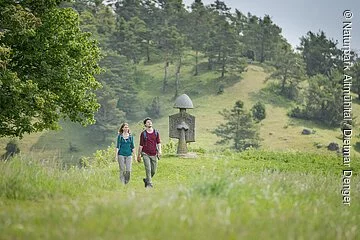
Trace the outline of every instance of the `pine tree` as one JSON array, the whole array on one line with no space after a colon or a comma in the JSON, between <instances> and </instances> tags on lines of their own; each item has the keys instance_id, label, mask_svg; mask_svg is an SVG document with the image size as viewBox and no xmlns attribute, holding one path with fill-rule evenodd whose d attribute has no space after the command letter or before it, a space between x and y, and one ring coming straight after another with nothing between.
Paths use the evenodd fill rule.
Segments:
<instances>
[{"instance_id":1,"label":"pine tree","mask_svg":"<svg viewBox=\"0 0 360 240\"><path fill-rule=\"evenodd\" d=\"M302 58L299 54L293 52L290 45L286 43L279 51L275 58L273 65L275 66L275 71L266 79L278 80L279 92L277 93L292 100L296 100L299 92L299 83L305 79L305 65Z\"/></svg>"},{"instance_id":2,"label":"pine tree","mask_svg":"<svg viewBox=\"0 0 360 240\"><path fill-rule=\"evenodd\" d=\"M329 75L333 69L342 70L342 65L341 56L342 52L335 46L338 44L333 41L328 39L323 31L318 32L320 33L315 34L309 31L305 37L304 35L301 39L300 47L298 48L301 52L306 65L306 71L309 76L314 76L317 74L322 74Z\"/></svg>"},{"instance_id":3,"label":"pine tree","mask_svg":"<svg viewBox=\"0 0 360 240\"><path fill-rule=\"evenodd\" d=\"M216 142L219 144L226 144L233 141L233 148L237 151L242 151L250 147L259 148L259 133L257 128L253 121L252 117L250 113L244 110L244 103L240 100L236 102L234 107L230 110L225 109L219 113L224 117L227 122L219 125L219 127L212 132L222 139Z\"/></svg>"}]
</instances>

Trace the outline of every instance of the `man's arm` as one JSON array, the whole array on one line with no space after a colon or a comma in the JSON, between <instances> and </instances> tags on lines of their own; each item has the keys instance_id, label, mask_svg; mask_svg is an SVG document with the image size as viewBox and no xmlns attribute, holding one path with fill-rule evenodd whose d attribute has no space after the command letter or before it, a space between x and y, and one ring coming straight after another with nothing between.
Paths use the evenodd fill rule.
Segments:
<instances>
[{"instance_id":1,"label":"man's arm","mask_svg":"<svg viewBox=\"0 0 360 240\"><path fill-rule=\"evenodd\" d=\"M161 145L160 134L157 134L157 140L156 138L157 144L156 145L157 153L158 157L160 157L162 153L162 149Z\"/></svg>"},{"instance_id":2,"label":"man's arm","mask_svg":"<svg viewBox=\"0 0 360 240\"><path fill-rule=\"evenodd\" d=\"M139 145L137 159L138 162L141 162L141 154L143 146Z\"/></svg>"},{"instance_id":3,"label":"man's arm","mask_svg":"<svg viewBox=\"0 0 360 240\"><path fill-rule=\"evenodd\" d=\"M158 143L156 147L157 147L157 153L159 157L162 155L162 150L161 143Z\"/></svg>"}]
</instances>

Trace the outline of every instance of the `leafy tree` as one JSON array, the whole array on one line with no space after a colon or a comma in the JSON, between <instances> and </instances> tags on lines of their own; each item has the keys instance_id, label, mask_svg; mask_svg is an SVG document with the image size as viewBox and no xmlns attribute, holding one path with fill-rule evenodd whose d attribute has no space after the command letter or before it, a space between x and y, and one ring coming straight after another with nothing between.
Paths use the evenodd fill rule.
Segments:
<instances>
[{"instance_id":1,"label":"leafy tree","mask_svg":"<svg viewBox=\"0 0 360 240\"><path fill-rule=\"evenodd\" d=\"M245 24L243 34L243 40L246 46L245 48L248 53L253 53L255 60L262 62L269 60L273 57L276 51L280 41L282 41L281 33L281 29L275 24L271 20L270 16L266 15L262 18L249 14L247 24Z\"/></svg>"},{"instance_id":2,"label":"leafy tree","mask_svg":"<svg viewBox=\"0 0 360 240\"><path fill-rule=\"evenodd\" d=\"M222 139L216 142L219 144L226 144L232 141L233 143L233 148L237 151L243 151L249 147L253 147L255 148L259 147L259 135L258 130L252 119L251 114L245 111L243 102L239 100L231 110L225 109L219 113L224 117L227 122L219 125L219 127L212 132Z\"/></svg>"},{"instance_id":3,"label":"leafy tree","mask_svg":"<svg viewBox=\"0 0 360 240\"><path fill-rule=\"evenodd\" d=\"M138 100L136 82L136 77L140 74L135 69L133 64L128 61L126 57L112 51L104 51L104 58L100 62L101 67L103 67L106 71L98 76L99 81L108 85L111 90L115 92L114 99L116 99L117 103L116 105L119 110L126 113L126 119L135 119L139 117L138 114L142 110Z\"/></svg>"},{"instance_id":4,"label":"leafy tree","mask_svg":"<svg viewBox=\"0 0 360 240\"><path fill-rule=\"evenodd\" d=\"M189 15L188 22L189 27L187 33L187 37L189 40L189 44L195 52L195 67L194 76L198 75L198 64L199 52L203 52L205 49L206 40L205 42L204 39L208 39L210 30L209 19L210 17L204 5L201 0L195 0L191 7L192 11Z\"/></svg>"},{"instance_id":5,"label":"leafy tree","mask_svg":"<svg viewBox=\"0 0 360 240\"><path fill-rule=\"evenodd\" d=\"M129 21L131 18L140 16L140 12L141 2L140 0L120 0L115 3L115 12L119 18L123 18L125 21Z\"/></svg>"},{"instance_id":6,"label":"leafy tree","mask_svg":"<svg viewBox=\"0 0 360 240\"><path fill-rule=\"evenodd\" d=\"M177 62L175 76L175 90L174 99L179 95L180 87L180 73L182 65L182 51L180 50L178 55L177 56Z\"/></svg>"},{"instance_id":7,"label":"leafy tree","mask_svg":"<svg viewBox=\"0 0 360 240\"><path fill-rule=\"evenodd\" d=\"M99 9L93 15L93 16L96 20L95 24L96 28L96 32L90 31L96 38L100 44L101 49L108 49L112 43L111 41L111 37L114 33L115 32L116 22L115 17L111 8L107 6L101 5L97 8ZM84 24L82 22L81 26L83 30L84 28ZM83 14L81 14L80 17L82 19Z\"/></svg>"},{"instance_id":8,"label":"leafy tree","mask_svg":"<svg viewBox=\"0 0 360 240\"><path fill-rule=\"evenodd\" d=\"M279 85L280 89L279 94L293 100L297 98L299 90L299 84L305 77L305 66L302 58L297 54L293 52L290 45L286 43L280 50L274 62L275 70L269 77L268 79L275 79L279 80Z\"/></svg>"},{"instance_id":9,"label":"leafy tree","mask_svg":"<svg viewBox=\"0 0 360 240\"><path fill-rule=\"evenodd\" d=\"M158 96L153 99L151 104L150 105L146 107L146 111L148 115L149 116L153 118L160 118L162 116L161 113L161 107L160 98Z\"/></svg>"},{"instance_id":10,"label":"leafy tree","mask_svg":"<svg viewBox=\"0 0 360 240\"><path fill-rule=\"evenodd\" d=\"M157 4L155 0L146 0L142 2L140 9L140 18L145 22L146 26L146 33L144 34L144 38L146 42L146 50L145 48L146 56L146 61L149 62L151 61L151 56L152 54L156 54L155 37L157 31L158 32L162 24L161 10L157 7L156 6Z\"/></svg>"},{"instance_id":11,"label":"leafy tree","mask_svg":"<svg viewBox=\"0 0 360 240\"><path fill-rule=\"evenodd\" d=\"M0 80L0 136L17 136L22 137L24 133L30 133L40 131L44 129L57 129L59 118L68 118L73 121L85 124L94 123L94 113L99 108L94 91L100 87L100 83L95 80L94 76L100 72L98 61L100 57L100 52L96 42L90 39L90 34L80 31L78 15L74 10L56 7L61 1L29 1L16 2L12 1L4 1L0 3L0 28L4 34L0 40L1 51L3 55L1 59Z\"/></svg>"},{"instance_id":12,"label":"leafy tree","mask_svg":"<svg viewBox=\"0 0 360 240\"><path fill-rule=\"evenodd\" d=\"M185 18L186 20L186 15L187 11L185 10L184 5L182 0L157 0L159 4L160 14L161 12L160 19L160 24L164 26L164 25L173 26L177 28L179 32L185 32L185 28L187 28Z\"/></svg>"},{"instance_id":13,"label":"leafy tree","mask_svg":"<svg viewBox=\"0 0 360 240\"><path fill-rule=\"evenodd\" d=\"M242 48L237 30L232 23L232 19L229 10L231 9L227 7L224 2L219 1L215 1L215 3L211 5L212 17L212 27L209 38L207 42L207 53L210 69L213 69L213 66L219 66L216 70L221 73L221 78L223 78L228 71L231 70L234 72L242 72L245 68L245 61L242 57Z\"/></svg>"},{"instance_id":14,"label":"leafy tree","mask_svg":"<svg viewBox=\"0 0 360 240\"><path fill-rule=\"evenodd\" d=\"M116 35L114 43L114 46L120 54L125 56L135 64L138 64L143 56L145 56L146 44L146 36L147 32L146 25L144 21L137 17L133 17L127 21L121 17L118 24L118 28L115 34Z\"/></svg>"},{"instance_id":15,"label":"leafy tree","mask_svg":"<svg viewBox=\"0 0 360 240\"><path fill-rule=\"evenodd\" d=\"M89 127L95 132L97 136L102 136L97 138L101 143L105 141L108 134L115 133L117 128L120 123L125 121L125 113L117 108L117 99L113 90L108 86L103 83L104 87L97 92L98 100L101 106L95 116L96 122L95 124Z\"/></svg>"},{"instance_id":16,"label":"leafy tree","mask_svg":"<svg viewBox=\"0 0 360 240\"><path fill-rule=\"evenodd\" d=\"M76 10L80 14L85 11L89 11L95 14L98 10L99 12L99 8L105 6L102 4L103 0L71 0L73 1L66 0L64 1L60 0L61 4L59 5L62 7L71 7Z\"/></svg>"},{"instance_id":17,"label":"leafy tree","mask_svg":"<svg viewBox=\"0 0 360 240\"><path fill-rule=\"evenodd\" d=\"M184 41L184 36L180 33L178 31L175 26L163 26L157 34L156 39L157 37L157 48L161 51L162 55L162 58L164 62L164 74L162 91L166 93L168 86L168 69L171 61L176 57L181 57L183 49Z\"/></svg>"},{"instance_id":18,"label":"leafy tree","mask_svg":"<svg viewBox=\"0 0 360 240\"><path fill-rule=\"evenodd\" d=\"M232 14L231 18L232 24L236 31L238 36L241 38L243 37L244 31L245 31L248 20L247 16L242 13L242 12L237 9L235 9L235 12L236 13ZM241 40L243 40L242 38Z\"/></svg>"},{"instance_id":19,"label":"leafy tree","mask_svg":"<svg viewBox=\"0 0 360 240\"><path fill-rule=\"evenodd\" d=\"M342 99L342 77L339 71L335 71L331 76L327 76L319 74L310 78L309 80L309 84L306 95L305 103L303 107L296 107L291 111L290 116L295 117L316 121L318 121L329 126L339 126L343 117L342 114L342 110L343 104Z\"/></svg>"},{"instance_id":20,"label":"leafy tree","mask_svg":"<svg viewBox=\"0 0 360 240\"><path fill-rule=\"evenodd\" d=\"M70 7L74 9L79 13L80 17L80 26L83 31L92 33L92 38L94 38L98 41L101 49L108 48L111 43L111 36L115 30L116 19L114 14L112 8L101 3L101 0L76 0L70 3L64 3L60 5L63 7Z\"/></svg>"},{"instance_id":21,"label":"leafy tree","mask_svg":"<svg viewBox=\"0 0 360 240\"><path fill-rule=\"evenodd\" d=\"M317 74L321 74L330 75L333 69L342 70L342 63L341 58L342 54L340 50L336 47L337 43L333 41L328 39L323 31L318 32L320 33L314 34L313 32L309 31L306 36L301 37L300 47L297 49L300 50L303 58L306 65L306 71L309 76L314 76Z\"/></svg>"}]
</instances>

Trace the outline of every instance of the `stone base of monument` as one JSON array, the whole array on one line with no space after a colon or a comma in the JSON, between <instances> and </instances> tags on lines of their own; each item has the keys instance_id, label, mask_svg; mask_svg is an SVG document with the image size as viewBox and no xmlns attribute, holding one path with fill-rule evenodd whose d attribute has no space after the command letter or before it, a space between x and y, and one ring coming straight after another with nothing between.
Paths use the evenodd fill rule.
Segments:
<instances>
[{"instance_id":1,"label":"stone base of monument","mask_svg":"<svg viewBox=\"0 0 360 240\"><path fill-rule=\"evenodd\" d=\"M181 154L176 154L178 157L183 158L197 158L197 154L193 152L187 152L189 153Z\"/></svg>"}]
</instances>

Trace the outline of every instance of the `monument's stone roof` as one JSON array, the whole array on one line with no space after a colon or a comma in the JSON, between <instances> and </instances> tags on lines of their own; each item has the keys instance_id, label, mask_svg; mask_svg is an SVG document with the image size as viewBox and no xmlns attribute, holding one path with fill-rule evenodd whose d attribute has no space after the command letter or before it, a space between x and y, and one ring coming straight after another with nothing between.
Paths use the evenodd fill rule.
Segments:
<instances>
[{"instance_id":1,"label":"monument's stone roof","mask_svg":"<svg viewBox=\"0 0 360 240\"><path fill-rule=\"evenodd\" d=\"M178 97L177 98L175 101L174 108L186 109L190 109L194 108L193 105L192 101L189 97L188 95L184 94L183 94Z\"/></svg>"}]
</instances>

